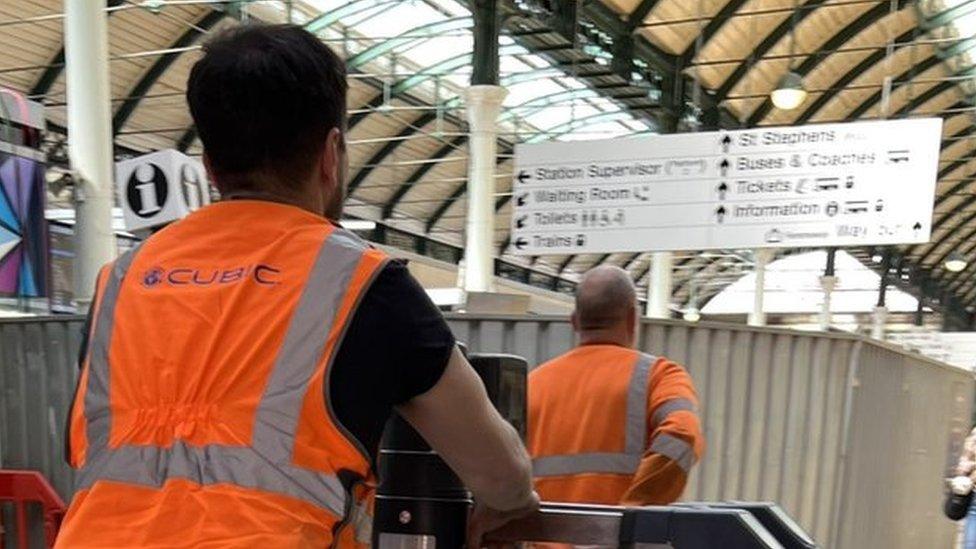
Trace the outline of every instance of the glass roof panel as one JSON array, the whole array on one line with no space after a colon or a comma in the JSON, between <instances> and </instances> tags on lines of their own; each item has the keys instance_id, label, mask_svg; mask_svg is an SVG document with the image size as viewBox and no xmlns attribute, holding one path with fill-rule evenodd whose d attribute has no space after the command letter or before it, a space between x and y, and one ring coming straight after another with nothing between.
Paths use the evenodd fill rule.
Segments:
<instances>
[{"instance_id":1,"label":"glass roof panel","mask_svg":"<svg viewBox=\"0 0 976 549\"><path fill-rule=\"evenodd\" d=\"M561 141L573 141L584 140L605 139L630 135L634 132L617 122L607 122L578 128L571 132L558 137L557 139Z\"/></svg>"},{"instance_id":2,"label":"glass roof panel","mask_svg":"<svg viewBox=\"0 0 976 549\"><path fill-rule=\"evenodd\" d=\"M952 32L948 33L964 42L972 41L973 37L976 37L976 3L972 0L944 0L937 13L928 16L941 23L947 17L946 26ZM976 49L969 45L957 56L950 60L950 66L957 71L973 66L976 61Z\"/></svg>"},{"instance_id":3,"label":"glass roof panel","mask_svg":"<svg viewBox=\"0 0 976 549\"><path fill-rule=\"evenodd\" d=\"M528 103L534 99L554 94L564 91L566 89L550 79L537 79L509 86L508 87L509 94L506 98L505 105L509 107L520 105Z\"/></svg>"},{"instance_id":4,"label":"glass roof panel","mask_svg":"<svg viewBox=\"0 0 976 549\"><path fill-rule=\"evenodd\" d=\"M454 31L430 39L423 42L403 53L407 57L412 61L426 67L456 56L460 52L470 51L472 47L472 36L468 30ZM466 64L459 72L469 72L470 67Z\"/></svg>"},{"instance_id":5,"label":"glass roof panel","mask_svg":"<svg viewBox=\"0 0 976 549\"><path fill-rule=\"evenodd\" d=\"M405 29L412 29L427 24L446 19L446 16L425 2L406 1L386 5L385 9L373 17L358 23L355 30L368 37L374 37L379 41L385 38L401 35Z\"/></svg>"},{"instance_id":6,"label":"glass roof panel","mask_svg":"<svg viewBox=\"0 0 976 549\"><path fill-rule=\"evenodd\" d=\"M448 13L453 17L466 15L469 13L468 9L458 2L454 0L428 0L429 3Z\"/></svg>"}]
</instances>

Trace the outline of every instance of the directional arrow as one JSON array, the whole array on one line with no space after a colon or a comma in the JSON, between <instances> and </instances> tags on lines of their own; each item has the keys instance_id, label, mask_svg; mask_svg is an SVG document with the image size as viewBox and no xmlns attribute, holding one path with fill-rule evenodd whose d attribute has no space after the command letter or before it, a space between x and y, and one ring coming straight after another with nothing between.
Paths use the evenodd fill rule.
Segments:
<instances>
[{"instance_id":1,"label":"directional arrow","mask_svg":"<svg viewBox=\"0 0 976 549\"><path fill-rule=\"evenodd\" d=\"M718 221L718 223L722 223L724 222L724 218L726 214L726 210L724 206L718 206L720 207L716 210L716 214Z\"/></svg>"},{"instance_id":2,"label":"directional arrow","mask_svg":"<svg viewBox=\"0 0 976 549\"><path fill-rule=\"evenodd\" d=\"M728 186L726 182L722 182L719 186L718 188L719 198L721 200L725 200L727 192L728 192Z\"/></svg>"},{"instance_id":3,"label":"directional arrow","mask_svg":"<svg viewBox=\"0 0 976 549\"><path fill-rule=\"evenodd\" d=\"M721 172L721 176L724 177L726 176L729 168L730 164L727 158L723 159L719 165Z\"/></svg>"},{"instance_id":4,"label":"directional arrow","mask_svg":"<svg viewBox=\"0 0 976 549\"><path fill-rule=\"evenodd\" d=\"M531 179L531 175L522 169L517 176L517 179L519 182L524 184L526 180Z\"/></svg>"},{"instance_id":5,"label":"directional arrow","mask_svg":"<svg viewBox=\"0 0 976 549\"><path fill-rule=\"evenodd\" d=\"M528 219L528 215L526 215L519 217L516 221L516 228L521 229L525 227L527 219Z\"/></svg>"},{"instance_id":6,"label":"directional arrow","mask_svg":"<svg viewBox=\"0 0 976 549\"><path fill-rule=\"evenodd\" d=\"M518 237L515 241L514 243L517 249L520 250L524 249L528 244L528 241L521 237Z\"/></svg>"},{"instance_id":7,"label":"directional arrow","mask_svg":"<svg viewBox=\"0 0 976 549\"><path fill-rule=\"evenodd\" d=\"M730 136L726 134L721 140L722 149L723 153L727 153L732 140Z\"/></svg>"},{"instance_id":8,"label":"directional arrow","mask_svg":"<svg viewBox=\"0 0 976 549\"><path fill-rule=\"evenodd\" d=\"M913 225L913 229L916 233L921 230L922 230L922 226L921 222L916 222L914 226Z\"/></svg>"},{"instance_id":9,"label":"directional arrow","mask_svg":"<svg viewBox=\"0 0 976 549\"><path fill-rule=\"evenodd\" d=\"M517 205L521 207L526 205L529 195L529 193L523 193L517 197Z\"/></svg>"}]
</instances>

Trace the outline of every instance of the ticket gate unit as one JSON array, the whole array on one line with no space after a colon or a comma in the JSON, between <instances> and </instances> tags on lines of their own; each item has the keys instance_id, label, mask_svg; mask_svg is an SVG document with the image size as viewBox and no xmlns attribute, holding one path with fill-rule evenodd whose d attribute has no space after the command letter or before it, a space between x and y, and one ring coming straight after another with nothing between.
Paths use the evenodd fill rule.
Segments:
<instances>
[{"instance_id":1,"label":"ticket gate unit","mask_svg":"<svg viewBox=\"0 0 976 549\"><path fill-rule=\"evenodd\" d=\"M743 509L725 508L664 506L658 507L621 507L554 504L544 504L539 512L531 516L511 523L488 535L486 541L494 543L556 543L578 546L620 548L643 547L651 548L700 549L716 548L729 549L791 549L790 545L784 545L765 528L754 515Z\"/></svg>"},{"instance_id":2,"label":"ticket gate unit","mask_svg":"<svg viewBox=\"0 0 976 549\"><path fill-rule=\"evenodd\" d=\"M595 547L698 549L808 549L818 547L781 509L770 503L716 503L704 502L655 507L624 507L544 503L538 512L488 534L486 542L503 543L546 542ZM379 483L375 501L372 546L381 549L459 549L464 547L468 517L472 504L471 495L451 469L405 420L396 415L389 422L382 441L378 463ZM526 390L527 364L523 359L509 355L472 355L469 359L483 381L493 404L524 438L526 431Z\"/></svg>"}]
</instances>

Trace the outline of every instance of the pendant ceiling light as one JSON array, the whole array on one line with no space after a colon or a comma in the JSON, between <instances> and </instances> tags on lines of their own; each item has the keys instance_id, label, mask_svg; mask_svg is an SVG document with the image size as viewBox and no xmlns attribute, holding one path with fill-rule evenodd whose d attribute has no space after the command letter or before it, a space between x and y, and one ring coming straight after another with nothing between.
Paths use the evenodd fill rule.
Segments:
<instances>
[{"instance_id":1,"label":"pendant ceiling light","mask_svg":"<svg viewBox=\"0 0 976 549\"><path fill-rule=\"evenodd\" d=\"M792 15L792 25L790 33L790 43L789 70L782 76L777 85L770 95L771 101L776 108L783 110L792 110L798 108L806 99L807 93L802 81L802 76L794 70L794 63L796 56L796 31L798 7L798 2L794 2L794 7Z\"/></svg>"},{"instance_id":2,"label":"pendant ceiling light","mask_svg":"<svg viewBox=\"0 0 976 549\"><path fill-rule=\"evenodd\" d=\"M952 252L944 262L944 267L951 272L960 272L966 269L968 262L958 252Z\"/></svg>"},{"instance_id":3,"label":"pendant ceiling light","mask_svg":"<svg viewBox=\"0 0 976 549\"><path fill-rule=\"evenodd\" d=\"M783 110L793 110L800 106L805 100L807 96L807 92L803 85L801 76L792 70L783 75L778 84L776 89L771 92L771 100L774 106Z\"/></svg>"}]
</instances>

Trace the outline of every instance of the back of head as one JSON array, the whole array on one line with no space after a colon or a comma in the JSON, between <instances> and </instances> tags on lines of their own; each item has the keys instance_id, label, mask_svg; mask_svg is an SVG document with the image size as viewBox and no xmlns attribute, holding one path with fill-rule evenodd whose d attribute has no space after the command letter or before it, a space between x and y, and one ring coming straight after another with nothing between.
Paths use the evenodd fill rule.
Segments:
<instances>
[{"instance_id":1,"label":"back of head","mask_svg":"<svg viewBox=\"0 0 976 549\"><path fill-rule=\"evenodd\" d=\"M584 274L577 288L574 324L585 344L588 337L629 346L633 344L634 331L636 323L636 290L629 274L621 268L612 266L599 266Z\"/></svg>"},{"instance_id":2,"label":"back of head","mask_svg":"<svg viewBox=\"0 0 976 549\"><path fill-rule=\"evenodd\" d=\"M329 132L334 128L345 130L346 86L344 62L317 38L300 27L293 25L245 25L221 33L204 45L202 58L194 65L187 86L187 100L211 170L221 192L274 190L255 186L270 182L284 187L302 185L312 174Z\"/></svg>"}]
</instances>

